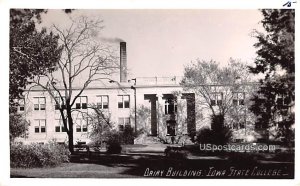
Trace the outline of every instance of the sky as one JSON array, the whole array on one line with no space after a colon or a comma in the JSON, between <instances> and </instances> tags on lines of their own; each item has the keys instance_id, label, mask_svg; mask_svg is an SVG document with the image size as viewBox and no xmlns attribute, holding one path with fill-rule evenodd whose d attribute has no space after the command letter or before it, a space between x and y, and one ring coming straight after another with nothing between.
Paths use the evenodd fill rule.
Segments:
<instances>
[{"instance_id":1,"label":"sky","mask_svg":"<svg viewBox=\"0 0 300 186\"><path fill-rule=\"evenodd\" d=\"M72 14L68 15L62 11L51 9L42 18L43 22L42 25L47 27L53 24L64 26L70 21L68 16L75 17L81 15L92 17L98 17L103 20L104 29L100 31L101 38L120 38L127 42L127 60L129 72L129 77L177 76L183 76L184 66L197 59L206 60L214 60L218 62L222 65L226 65L230 57L235 59L239 59L250 64L254 64L255 52L253 45L257 40L249 35L255 29L262 30L262 26L259 23L262 17L259 11L254 9L232 10L228 9L224 10L220 9L210 10L204 9L174 10L152 10L148 9L142 10L122 10L118 9L112 10L75 10ZM115 46L118 47L118 42Z\"/></svg>"}]
</instances>

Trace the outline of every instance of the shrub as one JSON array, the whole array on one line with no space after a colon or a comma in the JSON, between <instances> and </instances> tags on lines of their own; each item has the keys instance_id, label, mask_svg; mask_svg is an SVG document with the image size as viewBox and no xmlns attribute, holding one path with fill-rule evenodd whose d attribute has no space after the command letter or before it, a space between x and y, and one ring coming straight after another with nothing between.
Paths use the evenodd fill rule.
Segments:
<instances>
[{"instance_id":1,"label":"shrub","mask_svg":"<svg viewBox=\"0 0 300 186\"><path fill-rule=\"evenodd\" d=\"M124 130L121 135L122 137L122 142L125 144L132 144L134 143L134 139L136 136L136 135L133 128L130 126L128 126L126 125Z\"/></svg>"},{"instance_id":2,"label":"shrub","mask_svg":"<svg viewBox=\"0 0 300 186\"><path fill-rule=\"evenodd\" d=\"M186 150L183 148L176 148L168 146L165 150L165 155L170 158L179 159L186 159L188 154L187 150Z\"/></svg>"},{"instance_id":3,"label":"shrub","mask_svg":"<svg viewBox=\"0 0 300 186\"><path fill-rule=\"evenodd\" d=\"M10 155L11 167L21 167L25 168L40 167L49 167L56 166L64 162L68 162L70 154L67 148L54 142L50 142L44 145L43 145L35 143L29 145L15 144L11 144Z\"/></svg>"},{"instance_id":4,"label":"shrub","mask_svg":"<svg viewBox=\"0 0 300 186\"><path fill-rule=\"evenodd\" d=\"M216 115L211 117L211 129L207 128L201 129L201 130L197 132L197 137L196 141L199 143L203 143L220 144L225 144L229 142L232 136L232 132L228 127L224 126L224 116L222 115Z\"/></svg>"},{"instance_id":5,"label":"shrub","mask_svg":"<svg viewBox=\"0 0 300 186\"><path fill-rule=\"evenodd\" d=\"M112 130L109 134L107 144L107 153L116 153L114 154L120 153L122 149L121 145L122 139L122 137L119 132L113 131Z\"/></svg>"}]
</instances>

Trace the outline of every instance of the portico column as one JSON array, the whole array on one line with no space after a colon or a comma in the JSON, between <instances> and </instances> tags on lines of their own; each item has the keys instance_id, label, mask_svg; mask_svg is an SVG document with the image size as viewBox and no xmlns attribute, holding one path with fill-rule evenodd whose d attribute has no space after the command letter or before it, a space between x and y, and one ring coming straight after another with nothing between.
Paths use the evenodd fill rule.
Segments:
<instances>
[{"instance_id":1,"label":"portico column","mask_svg":"<svg viewBox=\"0 0 300 186\"><path fill-rule=\"evenodd\" d=\"M164 105L163 101L162 97L163 99L163 94L158 94L156 95L158 104L157 105L157 134L159 135L163 132L159 130L163 129L162 128L163 122L163 109Z\"/></svg>"},{"instance_id":2,"label":"portico column","mask_svg":"<svg viewBox=\"0 0 300 186\"><path fill-rule=\"evenodd\" d=\"M176 122L176 134L185 134L187 133L186 116L186 105L185 99L182 99L182 95L181 93L177 95L176 99L177 105Z\"/></svg>"}]
</instances>

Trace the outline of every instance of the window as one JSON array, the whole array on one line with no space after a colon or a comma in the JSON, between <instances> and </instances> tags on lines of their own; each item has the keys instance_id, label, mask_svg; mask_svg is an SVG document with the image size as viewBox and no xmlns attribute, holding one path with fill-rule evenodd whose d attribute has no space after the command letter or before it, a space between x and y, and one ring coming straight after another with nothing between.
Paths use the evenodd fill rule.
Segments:
<instances>
[{"instance_id":1,"label":"window","mask_svg":"<svg viewBox=\"0 0 300 186\"><path fill-rule=\"evenodd\" d=\"M46 120L44 119L36 119L38 120L34 120L34 127L35 133L45 133L46 131Z\"/></svg>"},{"instance_id":2,"label":"window","mask_svg":"<svg viewBox=\"0 0 300 186\"><path fill-rule=\"evenodd\" d=\"M241 92L237 93L239 92L235 92L234 94L233 92L233 105L244 105L245 93Z\"/></svg>"},{"instance_id":3,"label":"window","mask_svg":"<svg viewBox=\"0 0 300 186\"><path fill-rule=\"evenodd\" d=\"M84 119L77 119L76 122L76 132L87 132L87 121Z\"/></svg>"},{"instance_id":4,"label":"window","mask_svg":"<svg viewBox=\"0 0 300 186\"><path fill-rule=\"evenodd\" d=\"M276 96L276 104L279 106L287 106L291 102L288 96L280 95L280 94Z\"/></svg>"},{"instance_id":5,"label":"window","mask_svg":"<svg viewBox=\"0 0 300 186\"><path fill-rule=\"evenodd\" d=\"M222 105L223 95L222 93L213 93L211 99L211 105L213 106L218 105Z\"/></svg>"},{"instance_id":6,"label":"window","mask_svg":"<svg viewBox=\"0 0 300 186\"><path fill-rule=\"evenodd\" d=\"M168 120L167 123L167 135L170 136L175 136L175 129L176 121L174 120Z\"/></svg>"},{"instance_id":7,"label":"window","mask_svg":"<svg viewBox=\"0 0 300 186\"><path fill-rule=\"evenodd\" d=\"M118 98L118 108L129 108L129 102L130 98L129 100L129 95L119 95Z\"/></svg>"},{"instance_id":8,"label":"window","mask_svg":"<svg viewBox=\"0 0 300 186\"><path fill-rule=\"evenodd\" d=\"M108 96L97 96L97 107L100 109L108 109Z\"/></svg>"},{"instance_id":9,"label":"window","mask_svg":"<svg viewBox=\"0 0 300 186\"><path fill-rule=\"evenodd\" d=\"M236 122L232 123L232 129L244 129L245 127L245 122Z\"/></svg>"},{"instance_id":10,"label":"window","mask_svg":"<svg viewBox=\"0 0 300 186\"><path fill-rule=\"evenodd\" d=\"M63 120L61 119L57 119L56 121L55 132L66 132L65 128L63 124Z\"/></svg>"},{"instance_id":11,"label":"window","mask_svg":"<svg viewBox=\"0 0 300 186\"><path fill-rule=\"evenodd\" d=\"M21 112L25 110L25 99L19 99L19 111L21 111Z\"/></svg>"},{"instance_id":12,"label":"window","mask_svg":"<svg viewBox=\"0 0 300 186\"><path fill-rule=\"evenodd\" d=\"M165 101L165 114L173 114L177 113L177 101L174 99L168 99L166 100Z\"/></svg>"},{"instance_id":13,"label":"window","mask_svg":"<svg viewBox=\"0 0 300 186\"><path fill-rule=\"evenodd\" d=\"M55 110L59 110L60 108L65 109L66 109L66 106L65 97L55 97L56 102L55 103ZM57 103L58 101L58 105Z\"/></svg>"},{"instance_id":14,"label":"window","mask_svg":"<svg viewBox=\"0 0 300 186\"><path fill-rule=\"evenodd\" d=\"M119 131L124 131L124 128L129 126L130 128L130 118L128 117L122 117L118 118L118 121Z\"/></svg>"},{"instance_id":15,"label":"window","mask_svg":"<svg viewBox=\"0 0 300 186\"><path fill-rule=\"evenodd\" d=\"M34 110L45 110L45 107L46 101L45 97L34 97Z\"/></svg>"},{"instance_id":16,"label":"window","mask_svg":"<svg viewBox=\"0 0 300 186\"><path fill-rule=\"evenodd\" d=\"M87 109L87 97L85 96L81 96L76 99L76 105L75 103L76 109Z\"/></svg>"}]
</instances>

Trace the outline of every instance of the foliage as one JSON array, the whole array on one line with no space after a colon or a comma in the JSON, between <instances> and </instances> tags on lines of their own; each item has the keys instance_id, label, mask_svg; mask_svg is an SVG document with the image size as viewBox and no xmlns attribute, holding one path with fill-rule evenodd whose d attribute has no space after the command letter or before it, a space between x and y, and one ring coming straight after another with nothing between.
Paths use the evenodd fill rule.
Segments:
<instances>
[{"instance_id":1,"label":"foliage","mask_svg":"<svg viewBox=\"0 0 300 186\"><path fill-rule=\"evenodd\" d=\"M108 146L107 149L107 153L112 153L116 154L121 152L122 148L121 145L122 141L122 137L119 132L115 131L111 131L107 137L108 137L107 146Z\"/></svg>"},{"instance_id":2,"label":"foliage","mask_svg":"<svg viewBox=\"0 0 300 186\"><path fill-rule=\"evenodd\" d=\"M15 138L19 137L23 137L23 136L27 135L28 127L31 124L23 118L23 116L17 113L10 113L9 116L9 127L10 137L10 141L13 142Z\"/></svg>"},{"instance_id":3,"label":"foliage","mask_svg":"<svg viewBox=\"0 0 300 186\"><path fill-rule=\"evenodd\" d=\"M95 111L86 115L89 119L89 125L91 129L89 136L91 139L93 144L97 146L101 145L102 143L107 141L108 134L109 134L112 129L113 124L111 120L110 115L109 113L104 111L105 110L99 109L96 105L92 105L91 103L90 108L91 108Z\"/></svg>"},{"instance_id":4,"label":"foliage","mask_svg":"<svg viewBox=\"0 0 300 186\"><path fill-rule=\"evenodd\" d=\"M176 148L168 146L165 150L165 154L168 158L181 159L186 159L188 155L188 153L186 149L182 148Z\"/></svg>"},{"instance_id":5,"label":"foliage","mask_svg":"<svg viewBox=\"0 0 300 186\"><path fill-rule=\"evenodd\" d=\"M262 23L266 33L263 33L256 31L255 36L258 41L254 46L257 48L257 56L254 67L249 67L252 73L257 74L261 73L264 75L264 79L260 81L261 86L256 95L251 99L254 103L250 109L257 117L256 124L255 122L257 128L268 130L270 127L277 126L278 128L278 137L284 137L286 142L290 141L291 127L294 123L294 111L290 108L294 108L295 94L295 70L294 51L295 29L295 10L291 9L266 9L262 10L263 18ZM278 97L282 98L279 102Z\"/></svg>"},{"instance_id":6,"label":"foliage","mask_svg":"<svg viewBox=\"0 0 300 186\"><path fill-rule=\"evenodd\" d=\"M123 130L121 134L122 138L122 142L125 144L133 144L134 142L134 138L137 136L135 132L134 133L134 129L130 126L128 126L126 125L124 129L124 132Z\"/></svg>"},{"instance_id":7,"label":"foliage","mask_svg":"<svg viewBox=\"0 0 300 186\"><path fill-rule=\"evenodd\" d=\"M10 42L9 46L10 54L10 78L9 87L10 103L14 103L14 99L20 98L26 86L34 76L47 73L55 70L55 66L59 59L60 58L61 48L58 43L58 37L51 32L47 33L46 29L44 27L40 32L36 28L36 24L41 21L40 14L45 13L45 10L30 9L10 9Z\"/></svg>"},{"instance_id":8,"label":"foliage","mask_svg":"<svg viewBox=\"0 0 300 186\"><path fill-rule=\"evenodd\" d=\"M216 144L220 145L221 144L225 144L229 142L232 136L232 134L231 130L227 127L223 125L224 121L224 116L220 115L213 116L212 114L211 118L212 116L211 122L212 120L211 126L212 128L211 129L207 128L204 128L198 131L197 136L197 140L195 140L199 143L206 144Z\"/></svg>"},{"instance_id":9,"label":"foliage","mask_svg":"<svg viewBox=\"0 0 300 186\"><path fill-rule=\"evenodd\" d=\"M68 162L70 153L66 147L62 145L60 145L54 142L50 142L44 145L35 143L29 145L17 144L11 144L10 151L10 155L11 167L20 167L24 168L41 167L50 167L59 165L64 162Z\"/></svg>"},{"instance_id":10,"label":"foliage","mask_svg":"<svg viewBox=\"0 0 300 186\"><path fill-rule=\"evenodd\" d=\"M211 61L197 60L184 68L184 77L181 84L185 90L193 91L204 99L197 104L209 109L210 109L213 115L217 115L219 113L225 115L230 109L233 106L232 101L233 97L232 92L238 91L242 91L247 87L242 84L251 82L251 77L247 66L238 60L230 59L227 66L222 67L216 62L212 60ZM222 93L222 103L217 104L216 108L212 102L215 97L215 93L220 92Z\"/></svg>"}]
</instances>

